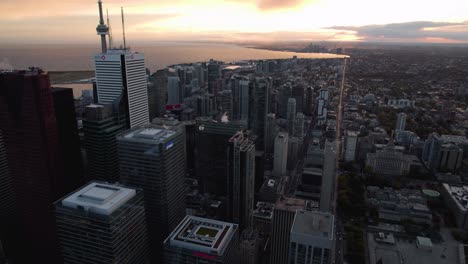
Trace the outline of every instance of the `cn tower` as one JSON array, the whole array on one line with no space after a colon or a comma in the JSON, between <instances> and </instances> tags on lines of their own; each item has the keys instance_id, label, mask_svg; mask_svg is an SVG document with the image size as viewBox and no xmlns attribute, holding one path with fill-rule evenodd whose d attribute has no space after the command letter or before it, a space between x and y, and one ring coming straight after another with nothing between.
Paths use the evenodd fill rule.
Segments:
<instances>
[{"instance_id":1,"label":"cn tower","mask_svg":"<svg viewBox=\"0 0 468 264\"><path fill-rule=\"evenodd\" d=\"M104 20L102 8L102 1L100 0L98 2L100 19L99 23L96 28L97 34L101 36L101 39L102 53L106 53L107 52L107 48L106 35L110 34L109 33L109 29L108 26L104 24Z\"/></svg>"}]
</instances>

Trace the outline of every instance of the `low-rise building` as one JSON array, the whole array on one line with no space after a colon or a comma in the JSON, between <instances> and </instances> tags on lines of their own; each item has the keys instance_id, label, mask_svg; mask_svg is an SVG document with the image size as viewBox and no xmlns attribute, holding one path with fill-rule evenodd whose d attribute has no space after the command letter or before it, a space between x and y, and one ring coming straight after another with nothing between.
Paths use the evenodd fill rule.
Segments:
<instances>
[{"instance_id":1,"label":"low-rise building","mask_svg":"<svg viewBox=\"0 0 468 264\"><path fill-rule=\"evenodd\" d=\"M420 190L405 189L395 190L392 188L386 187L382 189L374 186L367 186L367 202L372 206L377 208L380 219L395 222L401 221L409 218L415 222L432 224L432 214L427 205L427 201Z\"/></svg>"},{"instance_id":2,"label":"low-rise building","mask_svg":"<svg viewBox=\"0 0 468 264\"><path fill-rule=\"evenodd\" d=\"M451 211L455 218L456 223L459 228L468 229L468 186L464 185L450 185L444 182L441 194L445 202Z\"/></svg>"}]
</instances>

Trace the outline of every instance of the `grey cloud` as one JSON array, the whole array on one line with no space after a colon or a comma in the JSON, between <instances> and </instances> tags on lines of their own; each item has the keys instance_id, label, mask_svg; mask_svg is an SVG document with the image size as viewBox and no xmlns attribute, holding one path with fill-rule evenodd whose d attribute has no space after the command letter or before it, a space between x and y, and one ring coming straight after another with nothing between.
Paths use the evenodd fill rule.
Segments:
<instances>
[{"instance_id":1,"label":"grey cloud","mask_svg":"<svg viewBox=\"0 0 468 264\"><path fill-rule=\"evenodd\" d=\"M366 40L382 39L399 39L397 40L408 39L435 38L441 38L459 41L468 41L468 23L430 22L432 21L413 21L415 22L397 23L378 25L369 25L353 27L340 26L331 27L328 29L354 31L360 37ZM433 30L422 30L425 28L436 28ZM458 30L452 30L455 26Z\"/></svg>"}]
</instances>

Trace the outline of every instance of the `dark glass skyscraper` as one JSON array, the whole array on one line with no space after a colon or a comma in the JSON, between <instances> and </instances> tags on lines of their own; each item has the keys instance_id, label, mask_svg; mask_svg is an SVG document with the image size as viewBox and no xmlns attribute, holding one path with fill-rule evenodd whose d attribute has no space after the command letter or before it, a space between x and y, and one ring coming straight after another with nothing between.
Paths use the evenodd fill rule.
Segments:
<instances>
[{"instance_id":1,"label":"dark glass skyscraper","mask_svg":"<svg viewBox=\"0 0 468 264\"><path fill-rule=\"evenodd\" d=\"M83 171L80 144L80 139L78 133L78 128L76 119L76 115L74 103L73 90L69 88L51 88L54 104L59 140L60 154L63 162L65 175L64 185L66 193L73 191L84 183Z\"/></svg>"},{"instance_id":2,"label":"dark glass skyscraper","mask_svg":"<svg viewBox=\"0 0 468 264\"><path fill-rule=\"evenodd\" d=\"M39 69L35 68L27 71L0 72L0 128L3 132L10 174L17 199L16 208L18 218L16 222L17 228L15 237L19 245L15 248L19 251L12 254L12 258L19 263L31 263L38 260L49 263L62 263L57 245L55 226L52 211L52 202L66 194L66 178L64 174L59 144L59 132L54 107L54 102L51 91L48 74Z\"/></svg>"},{"instance_id":3,"label":"dark glass skyscraper","mask_svg":"<svg viewBox=\"0 0 468 264\"><path fill-rule=\"evenodd\" d=\"M65 263L89 263L98 264L119 263L140 264L147 263L148 242L143 193L141 189L128 188L124 186L107 184L96 182L92 182L55 203L55 213L58 231Z\"/></svg>"},{"instance_id":4,"label":"dark glass skyscraper","mask_svg":"<svg viewBox=\"0 0 468 264\"><path fill-rule=\"evenodd\" d=\"M11 235L11 225L13 224L14 204L14 194L9 171L8 166L6 151L1 130L0 131L0 241L7 241L7 235Z\"/></svg>"},{"instance_id":5,"label":"dark glass skyscraper","mask_svg":"<svg viewBox=\"0 0 468 264\"><path fill-rule=\"evenodd\" d=\"M119 170L116 135L126 129L126 118L125 114L118 111L118 107L112 104L97 105L93 104L85 107L85 117L83 120L83 129L85 137L85 146L88 163L88 178L111 182L119 181Z\"/></svg>"},{"instance_id":6,"label":"dark glass skyscraper","mask_svg":"<svg viewBox=\"0 0 468 264\"><path fill-rule=\"evenodd\" d=\"M229 139L239 131L245 130L245 126L238 122L226 122L228 123L217 122L209 118L197 118L196 123L195 142L196 176L201 182L203 192L223 196L227 195L227 171L226 167L227 163L227 150L229 143Z\"/></svg>"},{"instance_id":7,"label":"dark glass skyscraper","mask_svg":"<svg viewBox=\"0 0 468 264\"><path fill-rule=\"evenodd\" d=\"M249 132L238 131L229 141L227 164L228 174L228 207L229 219L233 222L239 224L241 230L251 225L254 202L255 167L255 145L252 138L249 138Z\"/></svg>"},{"instance_id":8,"label":"dark glass skyscraper","mask_svg":"<svg viewBox=\"0 0 468 264\"><path fill-rule=\"evenodd\" d=\"M271 86L271 79L267 78L256 78L253 84L253 100L251 100L252 106L250 109L249 128L257 135L256 146L258 150L264 150L264 146L265 126L267 116L269 109L269 102Z\"/></svg>"},{"instance_id":9,"label":"dark glass skyscraper","mask_svg":"<svg viewBox=\"0 0 468 264\"><path fill-rule=\"evenodd\" d=\"M147 218L152 257L155 264L160 262L163 241L167 236L185 216L185 197L184 193L185 161L185 131L183 126L175 127L158 126L149 124L135 127L118 135L118 148L121 182L127 185L144 189L145 195L145 204L147 211Z\"/></svg>"}]
</instances>

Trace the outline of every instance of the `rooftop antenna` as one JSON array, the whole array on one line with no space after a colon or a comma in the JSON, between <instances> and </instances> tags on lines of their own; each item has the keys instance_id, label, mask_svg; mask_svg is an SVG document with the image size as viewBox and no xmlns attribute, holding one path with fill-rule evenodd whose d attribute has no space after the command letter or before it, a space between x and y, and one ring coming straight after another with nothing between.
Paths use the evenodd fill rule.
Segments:
<instances>
[{"instance_id":1,"label":"rooftop antenna","mask_svg":"<svg viewBox=\"0 0 468 264\"><path fill-rule=\"evenodd\" d=\"M102 8L102 1L100 0L98 0L99 13L100 17L99 23L97 27L96 28L97 34L101 36L101 41L102 53L106 53L107 51L106 35L110 34L109 33L109 29L104 23L103 13Z\"/></svg>"},{"instance_id":2,"label":"rooftop antenna","mask_svg":"<svg viewBox=\"0 0 468 264\"><path fill-rule=\"evenodd\" d=\"M110 24L109 14L108 13L108 9L106 9L107 15L107 23L109 31L109 49L112 49L112 44L113 46L112 39L112 32Z\"/></svg>"},{"instance_id":3,"label":"rooftop antenna","mask_svg":"<svg viewBox=\"0 0 468 264\"><path fill-rule=\"evenodd\" d=\"M124 50L127 49L126 46L125 29L124 14L123 7L121 7L121 11L122 23L123 39L123 48Z\"/></svg>"}]
</instances>

